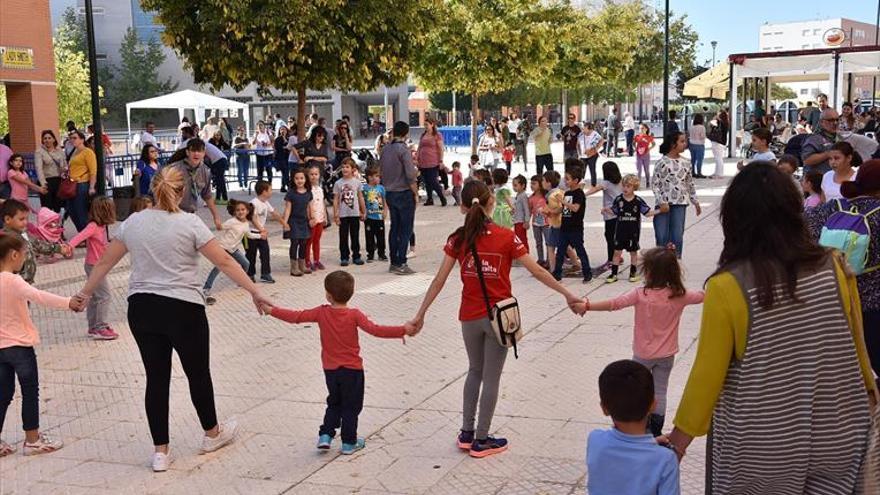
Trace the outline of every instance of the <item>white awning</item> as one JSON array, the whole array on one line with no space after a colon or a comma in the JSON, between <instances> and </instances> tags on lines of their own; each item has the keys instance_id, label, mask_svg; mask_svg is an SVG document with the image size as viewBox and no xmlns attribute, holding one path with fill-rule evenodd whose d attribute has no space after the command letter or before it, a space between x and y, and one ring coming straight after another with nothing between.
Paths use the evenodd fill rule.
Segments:
<instances>
[{"instance_id":1,"label":"white awning","mask_svg":"<svg viewBox=\"0 0 880 495\"><path fill-rule=\"evenodd\" d=\"M130 117L132 109L177 109L181 120L186 109L194 110L197 122L201 125L201 121L206 110L231 110L240 111L248 129L250 117L247 104L188 89L161 96L133 102L126 104L126 110L129 136L131 134Z\"/></svg>"}]
</instances>

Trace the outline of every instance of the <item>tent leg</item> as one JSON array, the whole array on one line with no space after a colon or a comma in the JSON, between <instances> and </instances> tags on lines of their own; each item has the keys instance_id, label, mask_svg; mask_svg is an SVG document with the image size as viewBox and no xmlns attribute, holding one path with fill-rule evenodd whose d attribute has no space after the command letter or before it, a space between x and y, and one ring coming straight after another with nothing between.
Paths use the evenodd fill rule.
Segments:
<instances>
[{"instance_id":1,"label":"tent leg","mask_svg":"<svg viewBox=\"0 0 880 495\"><path fill-rule=\"evenodd\" d=\"M730 125L728 141L728 158L732 158L734 152L737 121L736 104L737 106L737 95L736 72L734 63L729 63L729 107Z\"/></svg>"}]
</instances>

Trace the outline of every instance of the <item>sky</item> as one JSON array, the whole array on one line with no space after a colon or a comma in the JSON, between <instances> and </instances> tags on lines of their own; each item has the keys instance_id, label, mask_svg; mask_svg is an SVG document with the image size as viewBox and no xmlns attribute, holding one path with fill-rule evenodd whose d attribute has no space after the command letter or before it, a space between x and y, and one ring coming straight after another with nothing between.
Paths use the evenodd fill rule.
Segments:
<instances>
[{"instance_id":1,"label":"sky","mask_svg":"<svg viewBox=\"0 0 880 495\"><path fill-rule=\"evenodd\" d=\"M699 36L699 42L703 44L698 50L696 61L699 65L712 58L711 40L717 41L716 60L723 60L728 54L753 52L758 51L759 33L760 26L765 23L777 23L842 17L871 24L875 23L877 14L878 2L874 0L736 0L669 0L671 9L676 15L686 13L691 24ZM664 2L660 0L653 1L658 8L664 8Z\"/></svg>"}]
</instances>

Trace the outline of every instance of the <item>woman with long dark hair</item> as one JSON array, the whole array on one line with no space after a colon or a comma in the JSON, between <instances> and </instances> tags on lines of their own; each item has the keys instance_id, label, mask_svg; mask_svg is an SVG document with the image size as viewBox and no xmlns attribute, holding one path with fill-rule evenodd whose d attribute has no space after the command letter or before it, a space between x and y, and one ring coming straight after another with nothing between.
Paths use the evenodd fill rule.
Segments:
<instances>
[{"instance_id":1,"label":"woman with long dark hair","mask_svg":"<svg viewBox=\"0 0 880 495\"><path fill-rule=\"evenodd\" d=\"M855 279L835 256L812 241L802 215L802 198L790 178L769 162L760 161L749 164L733 179L720 205L724 242L717 269L707 282L698 351L668 439L681 458L693 438L712 430L709 488L712 493L853 494L866 448L870 420L869 395L877 388L868 364L858 316L859 302Z\"/></svg>"},{"instance_id":2,"label":"woman with long dark hair","mask_svg":"<svg viewBox=\"0 0 880 495\"><path fill-rule=\"evenodd\" d=\"M41 146L34 152L34 165L37 173L39 185L47 189L46 194L40 194L41 205L59 213L64 203L56 197L61 181L61 174L67 170L67 164L64 150L60 146L53 130L44 130L41 134Z\"/></svg>"},{"instance_id":3,"label":"woman with long dark hair","mask_svg":"<svg viewBox=\"0 0 880 495\"><path fill-rule=\"evenodd\" d=\"M433 194L435 191L442 206L446 206L447 202L438 179L440 170L443 163L444 147L442 135L438 131L436 120L430 117L425 120L425 129L420 138L416 158L417 164L424 182L427 198L425 206L434 205Z\"/></svg>"},{"instance_id":4,"label":"woman with long dark hair","mask_svg":"<svg viewBox=\"0 0 880 495\"><path fill-rule=\"evenodd\" d=\"M75 146L69 162L69 171L70 179L77 183L75 196L67 201L66 209L79 232L88 225L88 206L89 198L95 195L97 175L97 160L94 151L87 145L85 136L80 130L75 130L69 133L68 139Z\"/></svg>"},{"instance_id":5,"label":"woman with long dark hair","mask_svg":"<svg viewBox=\"0 0 880 495\"><path fill-rule=\"evenodd\" d=\"M444 286L455 264L459 262L462 285L461 305L458 314L469 362L469 370L464 384L463 403L463 424L457 440L458 447L469 452L472 457L483 457L507 450L507 439L488 436L498 397L500 379L508 349L497 342L488 317L486 299L490 306L512 296L510 273L512 262L516 259L538 280L564 297L571 308L582 315L584 310L583 300L577 298L558 282L528 254L526 247L519 241L512 230L499 227L491 221L495 203L495 196L482 181L474 180L466 183L461 193L462 201L461 211L466 215L464 223L448 239L444 249L445 256L412 323L419 329L423 326L426 313ZM484 294L476 268L474 252L476 252L486 285Z\"/></svg>"},{"instance_id":6,"label":"woman with long dark hair","mask_svg":"<svg viewBox=\"0 0 880 495\"><path fill-rule=\"evenodd\" d=\"M275 168L281 172L282 182L280 192L286 192L289 185L290 176L289 161L290 153L287 148L289 139L288 140L289 131L287 127L283 125L278 129L277 135L274 141L275 155Z\"/></svg>"},{"instance_id":7,"label":"woman with long dark hair","mask_svg":"<svg viewBox=\"0 0 880 495\"><path fill-rule=\"evenodd\" d=\"M154 145L150 144L146 144L142 147L140 157L133 175L137 178L137 185L140 195L145 196L152 196L150 187L153 178L159 168L159 149Z\"/></svg>"},{"instance_id":8,"label":"woman with long dark hair","mask_svg":"<svg viewBox=\"0 0 880 495\"><path fill-rule=\"evenodd\" d=\"M681 131L666 135L660 147L661 159L656 163L652 181L652 186L658 211L653 220L657 246L665 246L670 243L674 245L679 259L682 255L684 230L687 206L692 203L698 216L702 212L696 193L690 166L680 154L688 147L687 137Z\"/></svg>"},{"instance_id":9,"label":"woman with long dark hair","mask_svg":"<svg viewBox=\"0 0 880 495\"><path fill-rule=\"evenodd\" d=\"M302 158L303 163L305 167L319 166L320 170L324 171L329 160L329 146L326 141L327 135L326 130L320 126L316 126L309 135L308 139L299 143L295 146L298 151L298 155Z\"/></svg>"}]
</instances>

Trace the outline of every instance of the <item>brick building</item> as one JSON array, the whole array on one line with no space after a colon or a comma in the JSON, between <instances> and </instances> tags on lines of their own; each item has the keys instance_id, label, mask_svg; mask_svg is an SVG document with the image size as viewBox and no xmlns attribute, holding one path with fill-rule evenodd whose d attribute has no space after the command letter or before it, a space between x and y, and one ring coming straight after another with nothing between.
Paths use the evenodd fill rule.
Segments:
<instances>
[{"instance_id":1,"label":"brick building","mask_svg":"<svg viewBox=\"0 0 880 495\"><path fill-rule=\"evenodd\" d=\"M39 144L41 131L46 129L58 130L58 113L49 0L0 0L0 82L5 86L12 147L21 151L33 151Z\"/></svg>"}]
</instances>

